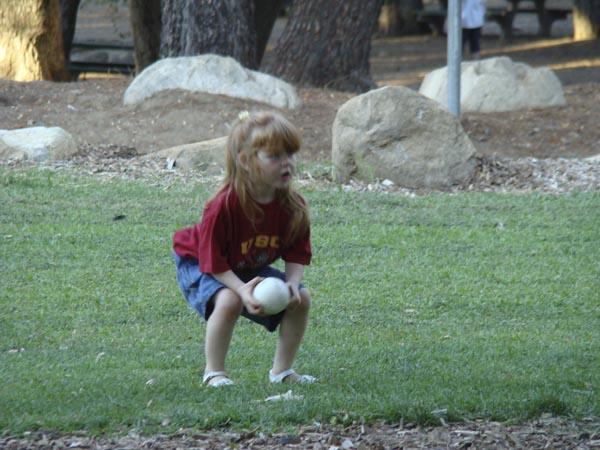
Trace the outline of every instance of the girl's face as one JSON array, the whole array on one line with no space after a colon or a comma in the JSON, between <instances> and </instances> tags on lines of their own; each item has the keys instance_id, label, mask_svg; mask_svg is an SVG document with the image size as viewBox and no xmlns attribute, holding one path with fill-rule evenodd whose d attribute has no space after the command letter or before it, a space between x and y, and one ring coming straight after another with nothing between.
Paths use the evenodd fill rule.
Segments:
<instances>
[{"instance_id":1,"label":"girl's face","mask_svg":"<svg viewBox=\"0 0 600 450\"><path fill-rule=\"evenodd\" d=\"M274 194L276 189L282 189L288 187L296 170L296 159L294 154L285 152L271 153L261 150L256 153L256 160L258 167L262 173L257 188L265 192L269 191Z\"/></svg>"}]
</instances>

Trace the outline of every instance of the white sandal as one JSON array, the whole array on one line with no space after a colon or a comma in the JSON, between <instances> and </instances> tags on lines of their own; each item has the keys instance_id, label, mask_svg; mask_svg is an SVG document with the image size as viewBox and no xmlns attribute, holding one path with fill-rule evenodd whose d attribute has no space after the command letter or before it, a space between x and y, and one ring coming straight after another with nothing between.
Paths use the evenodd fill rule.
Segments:
<instances>
[{"instance_id":1,"label":"white sandal","mask_svg":"<svg viewBox=\"0 0 600 450\"><path fill-rule=\"evenodd\" d=\"M296 373L294 369L288 369L276 375L271 371L269 371L269 379L271 383L283 383L285 378ZM311 384L317 382L317 378L313 377L314 376L303 374L305 375L299 375L299 378L294 381L295 383L306 384Z\"/></svg>"},{"instance_id":2,"label":"white sandal","mask_svg":"<svg viewBox=\"0 0 600 450\"><path fill-rule=\"evenodd\" d=\"M205 374L203 378L203 383L211 387L231 386L236 384L232 380L228 378L226 372L222 371L216 371L210 372ZM211 383L209 381L218 376L226 377Z\"/></svg>"}]
</instances>

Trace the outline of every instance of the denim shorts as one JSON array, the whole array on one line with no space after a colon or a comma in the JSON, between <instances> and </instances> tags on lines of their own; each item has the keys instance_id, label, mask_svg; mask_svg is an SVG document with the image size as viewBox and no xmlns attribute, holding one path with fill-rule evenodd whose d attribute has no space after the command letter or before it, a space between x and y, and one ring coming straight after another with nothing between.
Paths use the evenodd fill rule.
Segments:
<instances>
[{"instance_id":1,"label":"denim shorts","mask_svg":"<svg viewBox=\"0 0 600 450\"><path fill-rule=\"evenodd\" d=\"M182 258L174 253L178 285L184 297L190 306L202 317L207 321L214 308L213 302L210 301L218 290L226 286L217 280L210 274L200 273L198 260L189 258ZM274 332L284 316L285 310L275 315L263 316L259 316L249 313L244 306L242 313L243 316L265 327L268 331ZM267 266L256 271L237 273L236 274L242 281L247 282L257 276L264 277L276 277L285 281L285 274L279 270L269 266Z\"/></svg>"}]
</instances>

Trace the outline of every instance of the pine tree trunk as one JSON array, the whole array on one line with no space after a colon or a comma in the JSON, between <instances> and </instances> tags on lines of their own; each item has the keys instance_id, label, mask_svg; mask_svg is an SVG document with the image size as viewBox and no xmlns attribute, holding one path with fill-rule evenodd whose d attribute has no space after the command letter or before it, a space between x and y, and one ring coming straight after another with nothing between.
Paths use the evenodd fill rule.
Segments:
<instances>
[{"instance_id":1,"label":"pine tree trunk","mask_svg":"<svg viewBox=\"0 0 600 450\"><path fill-rule=\"evenodd\" d=\"M418 34L421 32L421 26L417 19L417 13L423 9L423 4L422 0L385 0L378 19L378 31L381 36L396 36Z\"/></svg>"},{"instance_id":2,"label":"pine tree trunk","mask_svg":"<svg viewBox=\"0 0 600 450\"><path fill-rule=\"evenodd\" d=\"M61 0L61 10L62 28L63 44L65 59L68 63L70 59L70 55L76 24L77 14L80 2L80 0Z\"/></svg>"},{"instance_id":3,"label":"pine tree trunk","mask_svg":"<svg viewBox=\"0 0 600 450\"><path fill-rule=\"evenodd\" d=\"M254 23L254 7L253 0L163 0L162 19L161 56L186 56L212 53L232 57L246 67L257 68L256 45L256 31Z\"/></svg>"},{"instance_id":4,"label":"pine tree trunk","mask_svg":"<svg viewBox=\"0 0 600 450\"><path fill-rule=\"evenodd\" d=\"M360 0L330 1L326 2L319 0L295 0L291 16L285 29L274 50L273 60L267 70L274 75L296 84L326 87L347 91L364 92L376 87L370 75L369 57L371 46L371 38L374 31L383 0L364 1Z\"/></svg>"},{"instance_id":5,"label":"pine tree trunk","mask_svg":"<svg viewBox=\"0 0 600 450\"><path fill-rule=\"evenodd\" d=\"M183 10L186 0L162 0L160 52L161 57L165 57L178 56L182 54L182 38Z\"/></svg>"},{"instance_id":6,"label":"pine tree trunk","mask_svg":"<svg viewBox=\"0 0 600 450\"><path fill-rule=\"evenodd\" d=\"M60 0L2 0L2 8L0 12L0 65L0 77L20 81L48 80L57 81L67 81L71 78L67 68L63 44L61 18Z\"/></svg>"},{"instance_id":7,"label":"pine tree trunk","mask_svg":"<svg viewBox=\"0 0 600 450\"><path fill-rule=\"evenodd\" d=\"M573 12L574 38L576 40L583 40L598 39L600 36L599 32L600 28L600 0L575 0Z\"/></svg>"},{"instance_id":8,"label":"pine tree trunk","mask_svg":"<svg viewBox=\"0 0 600 450\"><path fill-rule=\"evenodd\" d=\"M140 73L145 68L154 62L159 58L161 30L161 0L129 0L129 9L131 26L133 37L136 69L136 73Z\"/></svg>"},{"instance_id":9,"label":"pine tree trunk","mask_svg":"<svg viewBox=\"0 0 600 450\"><path fill-rule=\"evenodd\" d=\"M281 0L254 0L254 21L257 38L256 60L259 67L269 40L275 22L277 18L281 5Z\"/></svg>"}]
</instances>

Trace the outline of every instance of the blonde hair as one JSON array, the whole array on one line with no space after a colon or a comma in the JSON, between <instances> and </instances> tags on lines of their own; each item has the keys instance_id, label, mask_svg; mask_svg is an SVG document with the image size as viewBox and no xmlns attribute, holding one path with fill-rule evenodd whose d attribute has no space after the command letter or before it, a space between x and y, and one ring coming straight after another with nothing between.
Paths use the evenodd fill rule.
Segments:
<instances>
[{"instance_id":1,"label":"blonde hair","mask_svg":"<svg viewBox=\"0 0 600 450\"><path fill-rule=\"evenodd\" d=\"M278 112L266 111L249 113L244 111L233 124L227 140L226 155L226 172L222 187L215 196L224 191L235 190L241 206L244 212L251 222L255 224L261 220L263 212L259 205L251 196L251 188L255 181L261 177L262 173L256 159L259 150L272 154L294 154L300 150L301 140L299 130ZM302 196L289 185L276 191L276 198L281 206L290 216L290 221L287 235L282 238L284 246L291 245L308 231L310 219L308 209ZM245 155L248 162L246 169L239 164L239 155Z\"/></svg>"}]
</instances>

